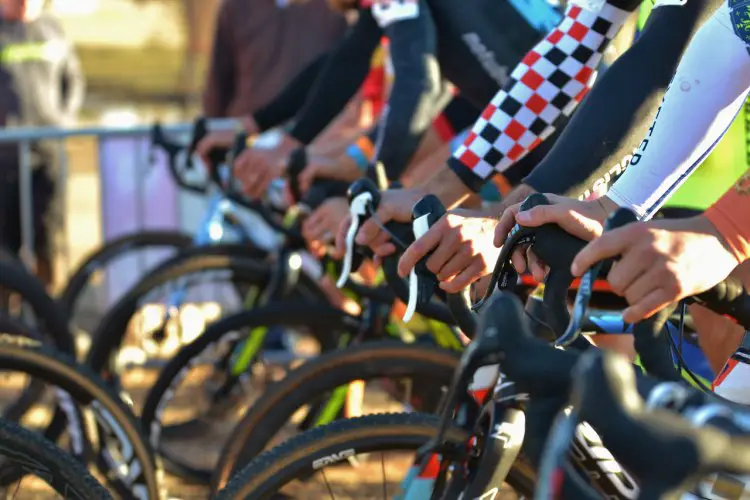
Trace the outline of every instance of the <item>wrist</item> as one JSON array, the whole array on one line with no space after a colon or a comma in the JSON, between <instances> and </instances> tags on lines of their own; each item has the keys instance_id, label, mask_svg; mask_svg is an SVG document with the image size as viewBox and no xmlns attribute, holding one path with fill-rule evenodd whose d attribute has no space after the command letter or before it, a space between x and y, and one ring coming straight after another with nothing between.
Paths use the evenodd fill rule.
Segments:
<instances>
[{"instance_id":1,"label":"wrist","mask_svg":"<svg viewBox=\"0 0 750 500\"><path fill-rule=\"evenodd\" d=\"M256 121L252 115L247 115L249 116L244 116L240 118L240 123L244 130L249 136L253 136L259 134L259 128Z\"/></svg>"},{"instance_id":2,"label":"wrist","mask_svg":"<svg viewBox=\"0 0 750 500\"><path fill-rule=\"evenodd\" d=\"M614 201L605 195L598 198L595 201L599 206L602 210L603 217L602 221L606 219L615 211L620 208L618 204Z\"/></svg>"},{"instance_id":3,"label":"wrist","mask_svg":"<svg viewBox=\"0 0 750 500\"><path fill-rule=\"evenodd\" d=\"M742 257L743 252L733 246L729 240L720 230L714 222L709 217L704 214L702 214L688 219L689 223L689 229L696 232L707 234L714 237L730 255L732 255L739 266L744 260Z\"/></svg>"},{"instance_id":4,"label":"wrist","mask_svg":"<svg viewBox=\"0 0 750 500\"><path fill-rule=\"evenodd\" d=\"M299 141L286 133L282 135L278 148L282 151L289 153L294 150L301 147L305 147L306 146Z\"/></svg>"}]
</instances>

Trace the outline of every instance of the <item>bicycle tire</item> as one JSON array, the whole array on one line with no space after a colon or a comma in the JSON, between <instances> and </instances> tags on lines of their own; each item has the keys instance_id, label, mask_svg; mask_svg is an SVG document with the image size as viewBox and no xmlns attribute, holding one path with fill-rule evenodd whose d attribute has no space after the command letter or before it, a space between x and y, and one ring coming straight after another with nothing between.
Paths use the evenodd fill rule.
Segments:
<instances>
[{"instance_id":1,"label":"bicycle tire","mask_svg":"<svg viewBox=\"0 0 750 500\"><path fill-rule=\"evenodd\" d=\"M115 380L115 374L110 362L114 353L118 351L126 333L127 327L142 297L156 288L176 279L192 274L210 271L230 271L233 277L264 286L269 282L271 272L267 263L256 259L224 255L193 255L173 265L164 264L164 269L160 272L154 272L135 285L107 312L94 333L92 345L85 362L110 383ZM317 284L304 273L300 279L300 286L313 290L316 295L319 291Z\"/></svg>"},{"instance_id":2,"label":"bicycle tire","mask_svg":"<svg viewBox=\"0 0 750 500\"><path fill-rule=\"evenodd\" d=\"M147 396L141 414L141 421L153 448L160 451L161 425L159 418L161 410L175 392L170 389L180 382L195 359L221 341L225 336L232 335L240 328L250 328L274 324L289 325L303 325L311 328L320 344L323 351L334 349L338 340L329 332L338 331L351 331L358 323L353 317L327 304L292 301L282 301L268 304L256 309L242 312L222 319L211 325L195 340L181 349L167 364L162 370ZM180 475L207 484L211 478L211 471L189 467L162 453L162 458L170 470Z\"/></svg>"},{"instance_id":3,"label":"bicycle tire","mask_svg":"<svg viewBox=\"0 0 750 500\"><path fill-rule=\"evenodd\" d=\"M270 499L278 488L300 476L308 476L316 471L314 461L336 455L341 456L343 451L354 450L363 453L392 450L418 449L436 435L439 425L439 418L433 415L414 413L372 415L339 421L326 426L312 429L257 457L230 480L226 488L216 494L213 500L235 500L251 498L255 500ZM466 442L468 435L464 430L456 427L449 427L446 433L446 441L458 446Z\"/></svg>"},{"instance_id":4,"label":"bicycle tire","mask_svg":"<svg viewBox=\"0 0 750 500\"><path fill-rule=\"evenodd\" d=\"M127 498L146 498L155 500L167 498L163 483L163 467L144 437L139 423L130 409L114 390L102 381L89 367L77 364L71 356L54 350L42 344L33 345L28 341L23 342L13 337L0 338L0 365L3 369L24 372L64 391L78 404L86 408L86 412L92 415L96 424L96 436L90 428L88 437L95 437L91 441L103 442L103 428L119 441L119 455L126 463L112 463L106 467L107 459L116 460L105 446L98 446L97 464L111 472L119 472L107 474L110 484L118 494ZM52 419L63 417L60 412Z\"/></svg>"},{"instance_id":5,"label":"bicycle tire","mask_svg":"<svg viewBox=\"0 0 750 500\"><path fill-rule=\"evenodd\" d=\"M64 498L93 499L107 500L112 498L103 486L86 470L84 466L43 437L12 422L0 420L0 455L4 455L17 462L28 472L33 472Z\"/></svg>"},{"instance_id":6,"label":"bicycle tire","mask_svg":"<svg viewBox=\"0 0 750 500\"><path fill-rule=\"evenodd\" d=\"M160 230L148 230L124 235L109 241L102 246L88 254L68 279L65 287L59 295L58 301L68 317L72 318L81 293L85 288L93 274L128 252L144 249L150 247L171 247L181 249L191 245L193 239L190 234L176 231Z\"/></svg>"},{"instance_id":7,"label":"bicycle tire","mask_svg":"<svg viewBox=\"0 0 750 500\"><path fill-rule=\"evenodd\" d=\"M256 401L235 427L233 433L224 446L212 478L212 490L216 491L225 485L231 475L240 469L265 450L271 440L299 408L338 387L355 380L373 378L380 376L396 378L419 374L429 374L435 382L449 384L460 358L457 352L421 344L407 344L395 341L371 342L324 354L291 371L280 381L270 386Z\"/></svg>"},{"instance_id":8,"label":"bicycle tire","mask_svg":"<svg viewBox=\"0 0 750 500\"><path fill-rule=\"evenodd\" d=\"M0 288L6 288L17 293L30 305L36 319L40 324L40 333L45 334L56 348L67 353L75 354L75 343L68 326L68 320L64 311L57 302L48 295L42 283L18 262L11 259L0 258Z\"/></svg>"}]
</instances>

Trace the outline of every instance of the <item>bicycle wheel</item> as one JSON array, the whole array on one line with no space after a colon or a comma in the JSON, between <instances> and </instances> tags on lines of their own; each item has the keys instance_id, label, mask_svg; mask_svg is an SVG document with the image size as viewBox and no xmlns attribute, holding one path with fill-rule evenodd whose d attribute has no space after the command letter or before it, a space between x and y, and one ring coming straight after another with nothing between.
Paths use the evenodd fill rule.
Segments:
<instances>
[{"instance_id":1,"label":"bicycle wheel","mask_svg":"<svg viewBox=\"0 0 750 500\"><path fill-rule=\"evenodd\" d=\"M39 332L43 334L43 338L63 352L74 353L74 341L69 329L67 318L62 308L47 294L43 284L23 267L18 261L7 258L0 258L0 295L12 303L11 295L19 295L23 303L27 304L33 313L34 319ZM12 309L23 309L19 303L16 307L11 307L5 311ZM4 304L0 304L1 311Z\"/></svg>"},{"instance_id":2,"label":"bicycle wheel","mask_svg":"<svg viewBox=\"0 0 750 500\"><path fill-rule=\"evenodd\" d=\"M5 483L4 478L6 472L11 469L14 476L17 470L22 469L26 475L22 478L15 481L19 484L0 489L0 493L12 494L12 498L37 500L45 498L84 499L97 499L106 500L112 498L108 493L81 464L38 434L5 420L0 420L0 473L0 483ZM28 483L32 491L19 494L28 474L39 479Z\"/></svg>"},{"instance_id":3,"label":"bicycle wheel","mask_svg":"<svg viewBox=\"0 0 750 500\"><path fill-rule=\"evenodd\" d=\"M53 388L61 409L57 411L45 434L56 440L66 422L71 425L71 407L78 406L91 418L90 424L77 429L68 425L69 435L87 435L97 453L96 464L114 491L122 497L158 500L164 498L163 475L160 464L141 432L139 424L129 408L112 389L99 379L88 367L76 364L70 356L56 351L37 342L6 337L0 340L0 367L5 371L14 371L27 374Z\"/></svg>"},{"instance_id":4,"label":"bicycle wheel","mask_svg":"<svg viewBox=\"0 0 750 500\"><path fill-rule=\"evenodd\" d=\"M269 304L254 310L227 317L209 326L200 337L185 347L164 367L146 398L141 416L141 420L154 448L158 449L168 469L177 474L207 484L217 459L210 449L212 444L224 442L253 396L265 390L264 379L278 377L286 371L286 365L300 358L335 348L339 337L356 333L358 320L329 305L290 301ZM245 337L253 345L260 346L262 338L272 326L298 338L297 345L301 351L288 360L265 359L259 350L248 360L243 372L237 371L230 355ZM203 452L198 457L187 450L200 446Z\"/></svg>"},{"instance_id":5,"label":"bicycle wheel","mask_svg":"<svg viewBox=\"0 0 750 500\"><path fill-rule=\"evenodd\" d=\"M257 457L230 480L226 487L215 496L215 500L290 498L328 498L337 499L392 498L400 491L400 482L412 465L415 451L437 433L439 419L432 415L414 413L410 414L381 414L340 421L308 431ZM446 441L458 447L465 443L469 436L461 429L452 426L446 433ZM385 454L390 458L386 466Z\"/></svg>"},{"instance_id":6,"label":"bicycle wheel","mask_svg":"<svg viewBox=\"0 0 750 500\"><path fill-rule=\"evenodd\" d=\"M236 303L238 311L245 308L243 302L247 296L260 293L269 282L271 272L268 263L255 259L223 255L192 255L186 259L177 256L180 260L172 265L163 264L164 270L150 274L123 296L108 312L93 335L93 343L86 362L109 381L114 381L130 366L137 367L148 361L149 353L142 345L134 345L141 362L135 356L118 357L125 343L129 326L139 310L139 305L148 302L163 289L171 285L195 282L207 276L231 285L232 300ZM171 340L165 361L176 353L172 351L180 347L179 341L165 335L169 332L167 323L159 323L153 330L140 332L141 337L136 344L148 342L153 351L162 347L165 339ZM316 283L303 273L298 288L298 297L312 301L320 301L321 293ZM234 290L240 290L242 296L238 298L239 293ZM228 311L222 311L222 315L226 315Z\"/></svg>"},{"instance_id":7,"label":"bicycle wheel","mask_svg":"<svg viewBox=\"0 0 750 500\"><path fill-rule=\"evenodd\" d=\"M58 300L63 310L69 318L73 318L82 293L91 280L94 274L102 270L116 260L122 258L125 254L146 249L163 248L181 249L192 245L192 236L186 233L164 230L148 230L115 238L88 255L71 275L68 280L65 287L59 296Z\"/></svg>"},{"instance_id":8,"label":"bicycle wheel","mask_svg":"<svg viewBox=\"0 0 750 500\"><path fill-rule=\"evenodd\" d=\"M366 390L377 391L388 396L388 400L396 399L402 394L394 394L392 387L397 384L402 388L412 386L408 404L420 411L434 411L444 388L449 384L459 357L458 353L420 343L409 344L393 341L379 341L366 343L323 355L291 372L281 381L268 388L235 427L220 456L212 480L214 490L223 487L232 475L266 449L317 424L327 424L339 415L338 411L321 418L334 401L337 389L357 380L364 380ZM384 406L381 399L379 409Z\"/></svg>"}]
</instances>

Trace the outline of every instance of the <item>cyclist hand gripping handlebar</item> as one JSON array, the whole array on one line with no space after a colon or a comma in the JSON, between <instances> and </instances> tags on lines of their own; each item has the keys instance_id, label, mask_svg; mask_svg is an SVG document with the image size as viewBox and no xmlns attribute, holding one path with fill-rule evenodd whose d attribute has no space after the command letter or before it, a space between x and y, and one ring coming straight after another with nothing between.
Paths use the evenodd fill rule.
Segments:
<instances>
[{"instance_id":1,"label":"cyclist hand gripping handlebar","mask_svg":"<svg viewBox=\"0 0 750 500\"><path fill-rule=\"evenodd\" d=\"M509 224L517 222L528 227L555 222L583 239L591 239L601 232L600 222L614 209L621 206L633 209L643 221L650 218L725 132L745 100L750 86L750 56L747 52L750 37L734 28L732 7L725 3L705 24L691 42L655 120L628 170L618 179L605 197L592 201L561 201L558 205L541 207L514 215L515 208L507 211L498 227L496 241L502 239ZM747 182L744 178L703 215L682 220L660 220L625 228L603 236L591 243L575 262L572 271L579 276L596 260L621 254L622 260L608 278L615 292L625 296L631 307L623 313L626 320L637 321L650 316L668 304L709 288L723 279L746 259L743 245L737 242L745 221L730 206L744 206L743 185ZM517 270L524 271L525 263L520 257L515 261ZM540 265L532 255L529 262L538 270ZM672 141L676 131L681 140Z\"/></svg>"}]
</instances>

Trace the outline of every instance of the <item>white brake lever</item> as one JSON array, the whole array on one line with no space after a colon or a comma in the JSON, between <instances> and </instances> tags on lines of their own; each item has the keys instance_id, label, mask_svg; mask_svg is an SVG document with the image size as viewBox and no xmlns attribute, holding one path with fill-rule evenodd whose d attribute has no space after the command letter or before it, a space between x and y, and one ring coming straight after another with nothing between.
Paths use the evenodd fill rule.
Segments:
<instances>
[{"instance_id":1,"label":"white brake lever","mask_svg":"<svg viewBox=\"0 0 750 500\"><path fill-rule=\"evenodd\" d=\"M416 310L418 299L418 277L413 267L409 276L409 294L407 306L402 320L407 323L411 320ZM415 241L422 237L429 229L429 223L428 219L431 214L426 214L413 220L412 225L413 233L415 237Z\"/></svg>"},{"instance_id":2,"label":"white brake lever","mask_svg":"<svg viewBox=\"0 0 750 500\"><path fill-rule=\"evenodd\" d=\"M342 288L346 283L351 272L353 256L354 239L359 228L360 217L366 214L367 205L372 202L372 194L368 192L364 192L352 199L350 206L351 223L346 236L346 252L344 258L343 266L341 274L336 284L337 288Z\"/></svg>"}]
</instances>

